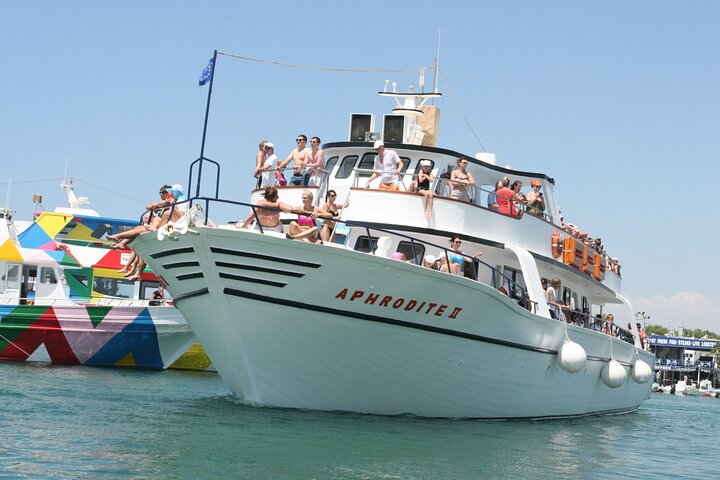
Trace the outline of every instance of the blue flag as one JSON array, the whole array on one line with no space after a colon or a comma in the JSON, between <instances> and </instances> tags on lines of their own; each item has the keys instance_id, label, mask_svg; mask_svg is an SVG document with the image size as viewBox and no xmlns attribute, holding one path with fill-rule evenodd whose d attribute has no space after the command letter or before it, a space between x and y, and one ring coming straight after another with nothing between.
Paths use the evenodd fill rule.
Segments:
<instances>
[{"instance_id":1,"label":"blue flag","mask_svg":"<svg viewBox=\"0 0 720 480\"><path fill-rule=\"evenodd\" d=\"M202 72L199 81L199 86L203 86L209 81L212 76L214 67L214 58L211 58L208 64Z\"/></svg>"}]
</instances>

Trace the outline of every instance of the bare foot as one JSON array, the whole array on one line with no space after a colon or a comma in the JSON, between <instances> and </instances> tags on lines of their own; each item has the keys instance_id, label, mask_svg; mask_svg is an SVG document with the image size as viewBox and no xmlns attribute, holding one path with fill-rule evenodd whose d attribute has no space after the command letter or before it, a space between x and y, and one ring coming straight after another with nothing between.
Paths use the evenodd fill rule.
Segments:
<instances>
[{"instance_id":1,"label":"bare foot","mask_svg":"<svg viewBox=\"0 0 720 480\"><path fill-rule=\"evenodd\" d=\"M141 279L141 276L138 274L136 274L132 276L127 278L128 281L137 281Z\"/></svg>"}]
</instances>

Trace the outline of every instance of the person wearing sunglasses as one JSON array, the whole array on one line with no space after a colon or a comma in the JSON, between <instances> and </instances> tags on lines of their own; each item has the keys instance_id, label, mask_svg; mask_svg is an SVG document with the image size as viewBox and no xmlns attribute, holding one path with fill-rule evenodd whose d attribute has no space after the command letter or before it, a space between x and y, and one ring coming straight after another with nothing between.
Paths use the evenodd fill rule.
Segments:
<instances>
[{"instance_id":1,"label":"person wearing sunglasses","mask_svg":"<svg viewBox=\"0 0 720 480\"><path fill-rule=\"evenodd\" d=\"M325 166L324 153L322 149L320 149L321 141L319 137L313 136L311 139L311 146L310 151L307 156L306 168L309 170L309 179L307 185L312 186L320 186L325 174L324 170Z\"/></svg>"},{"instance_id":2,"label":"person wearing sunglasses","mask_svg":"<svg viewBox=\"0 0 720 480\"><path fill-rule=\"evenodd\" d=\"M463 253L461 249L462 241L459 236L455 235L450 238L450 246L447 251L447 255L440 255L440 270L443 271L448 272L447 263L449 259L450 265L449 271L454 274L462 276L464 275L464 264L466 259L471 260L469 256ZM483 254L479 250L472 258L479 258Z\"/></svg>"},{"instance_id":3,"label":"person wearing sunglasses","mask_svg":"<svg viewBox=\"0 0 720 480\"><path fill-rule=\"evenodd\" d=\"M307 147L307 135L301 134L296 137L296 147L290 153L287 158L278 165L278 169L281 171L293 161L293 174L289 182L289 185L300 186L307 186L310 178L310 171L307 167L308 158L311 150Z\"/></svg>"},{"instance_id":4,"label":"person wearing sunglasses","mask_svg":"<svg viewBox=\"0 0 720 480\"><path fill-rule=\"evenodd\" d=\"M541 191L542 186L540 180L532 180L531 183L532 191L525 195L526 201L527 201L526 208L527 213L542 218L544 215L545 208L545 203L543 195Z\"/></svg>"}]
</instances>

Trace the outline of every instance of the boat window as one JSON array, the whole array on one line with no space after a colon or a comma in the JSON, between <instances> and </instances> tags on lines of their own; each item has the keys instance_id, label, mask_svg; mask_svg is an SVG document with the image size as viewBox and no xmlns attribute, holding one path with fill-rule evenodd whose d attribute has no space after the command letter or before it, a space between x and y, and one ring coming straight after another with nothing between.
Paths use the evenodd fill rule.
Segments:
<instances>
[{"instance_id":1,"label":"boat window","mask_svg":"<svg viewBox=\"0 0 720 480\"><path fill-rule=\"evenodd\" d=\"M351 175L356 163L357 163L358 157L357 155L350 155L343 158L335 177L337 179L343 179L347 178Z\"/></svg>"},{"instance_id":2,"label":"boat window","mask_svg":"<svg viewBox=\"0 0 720 480\"><path fill-rule=\"evenodd\" d=\"M12 264L7 266L6 284L7 288L16 290L19 288L20 270L20 265L16 264Z\"/></svg>"},{"instance_id":3,"label":"boat window","mask_svg":"<svg viewBox=\"0 0 720 480\"><path fill-rule=\"evenodd\" d=\"M373 168L375 159L377 155L376 153L365 153L362 158L358 166L358 170L367 170L365 171L358 172L359 177L371 177L371 171Z\"/></svg>"},{"instance_id":4,"label":"boat window","mask_svg":"<svg viewBox=\"0 0 720 480\"><path fill-rule=\"evenodd\" d=\"M400 241L397 247L397 251L404 254L407 259L419 265L425 253L425 246L421 244L416 242L414 245L415 251L415 255L413 258L413 244L408 241Z\"/></svg>"},{"instance_id":5,"label":"boat window","mask_svg":"<svg viewBox=\"0 0 720 480\"><path fill-rule=\"evenodd\" d=\"M140 289L140 299L152 299L152 293L160 286L160 282L156 281L142 281ZM171 295L166 289L164 292L164 298L166 302L173 300Z\"/></svg>"},{"instance_id":6,"label":"boat window","mask_svg":"<svg viewBox=\"0 0 720 480\"><path fill-rule=\"evenodd\" d=\"M50 267L42 267L40 270L40 283L47 284L57 284L57 278L54 269Z\"/></svg>"},{"instance_id":7,"label":"boat window","mask_svg":"<svg viewBox=\"0 0 720 480\"><path fill-rule=\"evenodd\" d=\"M505 266L503 272L505 276L512 280L513 284L509 286L511 290L509 290L511 298L519 298L522 294L521 288L525 291L526 286L522 272L519 270ZM501 279L506 283L508 283L506 278ZM507 290L507 285L505 285L505 286Z\"/></svg>"},{"instance_id":8,"label":"boat window","mask_svg":"<svg viewBox=\"0 0 720 480\"><path fill-rule=\"evenodd\" d=\"M89 285L89 276L85 274L80 273L68 272L66 271L70 277L71 277L79 283L84 287L87 288Z\"/></svg>"},{"instance_id":9,"label":"boat window","mask_svg":"<svg viewBox=\"0 0 720 480\"><path fill-rule=\"evenodd\" d=\"M332 173L333 169L337 163L339 157L338 156L334 156L332 157L326 161L325 169L329 177Z\"/></svg>"},{"instance_id":10,"label":"boat window","mask_svg":"<svg viewBox=\"0 0 720 480\"><path fill-rule=\"evenodd\" d=\"M123 298L132 298L134 290L134 282L123 279L100 277L95 277L93 284L93 293Z\"/></svg>"},{"instance_id":11,"label":"boat window","mask_svg":"<svg viewBox=\"0 0 720 480\"><path fill-rule=\"evenodd\" d=\"M354 249L361 252L370 253L374 251L377 247L378 237L370 237L370 239L366 236L361 236L357 238Z\"/></svg>"}]
</instances>

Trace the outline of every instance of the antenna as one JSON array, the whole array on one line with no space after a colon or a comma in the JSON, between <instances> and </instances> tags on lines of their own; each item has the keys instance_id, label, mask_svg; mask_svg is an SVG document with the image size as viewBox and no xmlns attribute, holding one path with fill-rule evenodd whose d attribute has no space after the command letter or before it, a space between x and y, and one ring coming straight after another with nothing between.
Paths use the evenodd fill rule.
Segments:
<instances>
[{"instance_id":1,"label":"antenna","mask_svg":"<svg viewBox=\"0 0 720 480\"><path fill-rule=\"evenodd\" d=\"M440 44L441 30L439 27L438 32L438 40L437 53L434 68L433 93L437 93L439 92L438 88L439 70L440 48Z\"/></svg>"}]
</instances>

